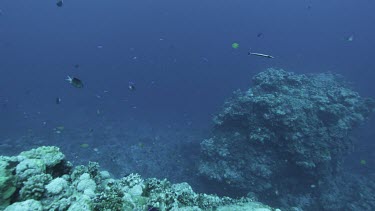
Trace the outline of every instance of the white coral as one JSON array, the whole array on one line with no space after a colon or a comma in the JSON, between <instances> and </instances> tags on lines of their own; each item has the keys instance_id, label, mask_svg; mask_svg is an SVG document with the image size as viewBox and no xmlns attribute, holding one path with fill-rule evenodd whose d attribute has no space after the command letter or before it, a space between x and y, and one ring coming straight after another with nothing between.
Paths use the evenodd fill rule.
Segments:
<instances>
[{"instance_id":1,"label":"white coral","mask_svg":"<svg viewBox=\"0 0 375 211\"><path fill-rule=\"evenodd\" d=\"M66 180L62 178L57 178L53 180L47 185L46 186L47 192L51 194L58 195L56 194L62 193L60 192L68 187L68 184Z\"/></svg>"}]
</instances>

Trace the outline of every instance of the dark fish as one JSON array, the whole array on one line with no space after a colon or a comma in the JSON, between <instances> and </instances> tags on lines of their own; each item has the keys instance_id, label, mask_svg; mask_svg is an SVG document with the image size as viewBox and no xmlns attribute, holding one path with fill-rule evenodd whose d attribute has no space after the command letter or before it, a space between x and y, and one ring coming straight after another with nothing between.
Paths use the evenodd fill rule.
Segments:
<instances>
[{"instance_id":1,"label":"dark fish","mask_svg":"<svg viewBox=\"0 0 375 211\"><path fill-rule=\"evenodd\" d=\"M136 90L135 83L131 82L129 82L128 87L129 90L131 91L135 91Z\"/></svg>"},{"instance_id":2,"label":"dark fish","mask_svg":"<svg viewBox=\"0 0 375 211\"><path fill-rule=\"evenodd\" d=\"M69 75L68 78L66 80L75 87L78 88L83 88L83 84L81 80L77 78L73 77L72 79Z\"/></svg>"},{"instance_id":3,"label":"dark fish","mask_svg":"<svg viewBox=\"0 0 375 211\"><path fill-rule=\"evenodd\" d=\"M60 97L57 97L55 100L56 105L57 104L60 104L62 100Z\"/></svg>"},{"instance_id":4,"label":"dark fish","mask_svg":"<svg viewBox=\"0 0 375 211\"><path fill-rule=\"evenodd\" d=\"M79 68L81 66L79 64L75 64L74 67L75 68Z\"/></svg>"},{"instance_id":5,"label":"dark fish","mask_svg":"<svg viewBox=\"0 0 375 211\"><path fill-rule=\"evenodd\" d=\"M62 7L63 5L63 0L57 0L56 4L58 7Z\"/></svg>"},{"instance_id":6,"label":"dark fish","mask_svg":"<svg viewBox=\"0 0 375 211\"><path fill-rule=\"evenodd\" d=\"M261 32L257 34L257 36L258 38L263 37L264 34Z\"/></svg>"}]
</instances>

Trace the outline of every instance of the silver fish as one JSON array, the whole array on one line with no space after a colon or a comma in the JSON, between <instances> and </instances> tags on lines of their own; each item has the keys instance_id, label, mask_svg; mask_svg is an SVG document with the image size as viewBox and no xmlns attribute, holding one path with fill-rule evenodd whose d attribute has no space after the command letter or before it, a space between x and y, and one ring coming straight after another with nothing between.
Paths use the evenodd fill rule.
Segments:
<instances>
[{"instance_id":1,"label":"silver fish","mask_svg":"<svg viewBox=\"0 0 375 211\"><path fill-rule=\"evenodd\" d=\"M263 57L272 59L276 57L273 57L273 56L261 53L250 52L249 50L248 55L253 55Z\"/></svg>"}]
</instances>

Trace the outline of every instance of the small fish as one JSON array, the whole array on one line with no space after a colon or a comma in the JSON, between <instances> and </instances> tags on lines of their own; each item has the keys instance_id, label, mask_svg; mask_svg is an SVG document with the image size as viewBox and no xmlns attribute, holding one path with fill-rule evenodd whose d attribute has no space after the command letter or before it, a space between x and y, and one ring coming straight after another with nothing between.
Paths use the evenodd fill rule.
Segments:
<instances>
[{"instance_id":1,"label":"small fish","mask_svg":"<svg viewBox=\"0 0 375 211\"><path fill-rule=\"evenodd\" d=\"M79 64L76 64L72 67L77 68L81 67L80 66Z\"/></svg>"},{"instance_id":2,"label":"small fish","mask_svg":"<svg viewBox=\"0 0 375 211\"><path fill-rule=\"evenodd\" d=\"M56 104L60 104L62 100L60 97L56 97L55 102Z\"/></svg>"},{"instance_id":3,"label":"small fish","mask_svg":"<svg viewBox=\"0 0 375 211\"><path fill-rule=\"evenodd\" d=\"M257 34L258 39L259 38L263 37L264 34L261 32Z\"/></svg>"},{"instance_id":4,"label":"small fish","mask_svg":"<svg viewBox=\"0 0 375 211\"><path fill-rule=\"evenodd\" d=\"M77 78L73 77L72 79L70 76L66 76L68 77L66 80L75 87L78 88L83 88L83 84L81 80Z\"/></svg>"},{"instance_id":5,"label":"small fish","mask_svg":"<svg viewBox=\"0 0 375 211\"><path fill-rule=\"evenodd\" d=\"M57 0L56 4L58 7L62 7L63 5L63 0Z\"/></svg>"},{"instance_id":6,"label":"small fish","mask_svg":"<svg viewBox=\"0 0 375 211\"><path fill-rule=\"evenodd\" d=\"M233 45L231 45L233 49L238 49L239 48L239 44L235 42L233 43L231 44Z\"/></svg>"},{"instance_id":7,"label":"small fish","mask_svg":"<svg viewBox=\"0 0 375 211\"><path fill-rule=\"evenodd\" d=\"M354 35L349 36L346 40L346 41L350 42L354 41Z\"/></svg>"},{"instance_id":8,"label":"small fish","mask_svg":"<svg viewBox=\"0 0 375 211\"><path fill-rule=\"evenodd\" d=\"M55 132L55 133L60 134L63 132L64 128L64 126L59 126L53 129Z\"/></svg>"},{"instance_id":9,"label":"small fish","mask_svg":"<svg viewBox=\"0 0 375 211\"><path fill-rule=\"evenodd\" d=\"M128 89L131 91L135 91L136 90L135 83L133 82L129 82L128 85Z\"/></svg>"},{"instance_id":10,"label":"small fish","mask_svg":"<svg viewBox=\"0 0 375 211\"><path fill-rule=\"evenodd\" d=\"M4 99L0 97L0 106L5 108L5 106L6 108L9 102L9 100L5 98Z\"/></svg>"},{"instance_id":11,"label":"small fish","mask_svg":"<svg viewBox=\"0 0 375 211\"><path fill-rule=\"evenodd\" d=\"M249 50L248 55L253 55L257 56L262 57L273 59L274 57L270 55L260 53L250 52Z\"/></svg>"},{"instance_id":12,"label":"small fish","mask_svg":"<svg viewBox=\"0 0 375 211\"><path fill-rule=\"evenodd\" d=\"M89 146L90 145L86 143L82 143L81 145L80 143L80 147L84 148L88 148Z\"/></svg>"},{"instance_id":13,"label":"small fish","mask_svg":"<svg viewBox=\"0 0 375 211\"><path fill-rule=\"evenodd\" d=\"M202 62L206 63L210 61L205 57L201 57L202 61Z\"/></svg>"},{"instance_id":14,"label":"small fish","mask_svg":"<svg viewBox=\"0 0 375 211\"><path fill-rule=\"evenodd\" d=\"M149 206L147 207L147 211L159 211L159 209L157 207Z\"/></svg>"}]
</instances>

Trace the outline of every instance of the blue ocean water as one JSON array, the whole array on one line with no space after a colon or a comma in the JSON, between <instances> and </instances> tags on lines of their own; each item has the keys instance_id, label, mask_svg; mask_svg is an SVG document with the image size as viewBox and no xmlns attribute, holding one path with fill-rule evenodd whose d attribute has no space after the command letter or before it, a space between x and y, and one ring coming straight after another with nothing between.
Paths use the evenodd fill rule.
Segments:
<instances>
[{"instance_id":1,"label":"blue ocean water","mask_svg":"<svg viewBox=\"0 0 375 211\"><path fill-rule=\"evenodd\" d=\"M64 1L63 7L57 7L55 1L0 0L0 155L10 155L41 145L57 145L76 164L98 161L102 167L109 170L118 177L137 171L146 177L167 178L175 182L189 181L196 190L224 194L226 190L217 190L196 176L195 167L199 160L200 142L209 135L212 124L212 116L218 113L225 100L237 89L246 89L251 86L251 77L268 67L275 67L298 73L319 73L329 71L343 75L362 96L375 98L374 84L375 56L375 2L371 0L339 0L323 1L303 0L277 1L273 0L251 1L240 0L198 1L154 0L132 1L109 0L105 1L91 0ZM367 175L374 174L374 134L375 121L373 117L357 132L359 139L348 168L357 173ZM68 75L82 80L85 88L77 89L66 81ZM270 59L247 55L249 50L272 55L275 59ZM136 90L128 90L129 81L134 83ZM367 160L365 170L359 162L363 159ZM232 48L232 43L239 43L239 48ZM56 98L62 101L57 105Z\"/></svg>"}]
</instances>

